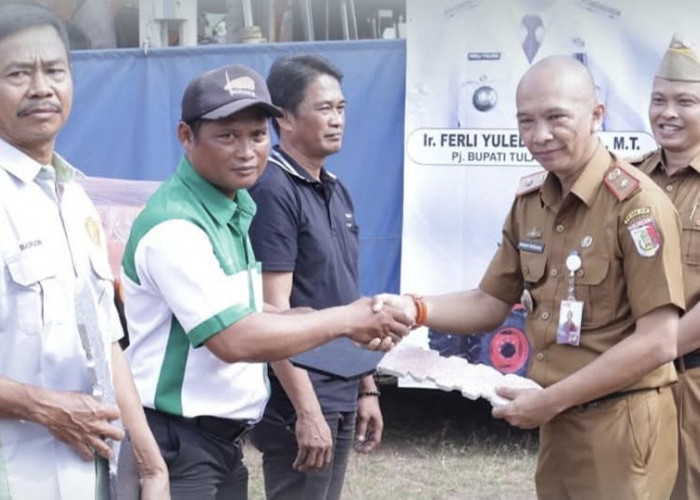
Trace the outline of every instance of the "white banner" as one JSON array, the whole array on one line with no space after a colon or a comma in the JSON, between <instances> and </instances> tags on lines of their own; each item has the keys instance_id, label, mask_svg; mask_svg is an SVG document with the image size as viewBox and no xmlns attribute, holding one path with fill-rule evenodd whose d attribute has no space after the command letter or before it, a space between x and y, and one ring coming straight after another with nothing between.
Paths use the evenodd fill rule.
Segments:
<instances>
[{"instance_id":1,"label":"white banner","mask_svg":"<svg viewBox=\"0 0 700 500\"><path fill-rule=\"evenodd\" d=\"M520 177L539 169L519 139L515 114L515 90L518 80L531 64L550 54L569 54L587 65L595 79L600 100L607 106L601 139L621 157L635 157L656 147L648 125L647 111L654 72L674 32L695 36L700 22L700 1L696 0L428 0L407 0L407 84L406 95L404 205L401 281L403 290L432 294L476 287L499 243L502 224L512 202Z\"/></svg>"}]
</instances>

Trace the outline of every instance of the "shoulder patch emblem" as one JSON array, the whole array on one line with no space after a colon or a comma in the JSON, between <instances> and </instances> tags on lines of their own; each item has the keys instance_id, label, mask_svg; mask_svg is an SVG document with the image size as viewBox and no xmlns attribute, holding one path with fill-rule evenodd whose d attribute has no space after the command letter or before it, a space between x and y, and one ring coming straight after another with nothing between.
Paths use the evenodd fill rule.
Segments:
<instances>
[{"instance_id":1,"label":"shoulder patch emblem","mask_svg":"<svg viewBox=\"0 0 700 500\"><path fill-rule=\"evenodd\" d=\"M627 226L628 231L634 243L638 254L643 257L651 257L655 255L661 246L662 240L654 220L652 217L644 217Z\"/></svg>"},{"instance_id":2,"label":"shoulder patch emblem","mask_svg":"<svg viewBox=\"0 0 700 500\"><path fill-rule=\"evenodd\" d=\"M643 215L647 215L651 213L650 207L640 207L635 209L634 209L629 212L624 216L623 220L623 224L627 225L634 219L638 217Z\"/></svg>"},{"instance_id":3,"label":"shoulder patch emblem","mask_svg":"<svg viewBox=\"0 0 700 500\"><path fill-rule=\"evenodd\" d=\"M628 197L636 189L639 184L639 180L633 175L619 165L613 165L605 174L604 179L604 183L615 197L620 201L621 201Z\"/></svg>"},{"instance_id":4,"label":"shoulder patch emblem","mask_svg":"<svg viewBox=\"0 0 700 500\"><path fill-rule=\"evenodd\" d=\"M85 228L88 235L90 239L96 246L100 246L101 242L99 224L97 220L92 217L88 217L85 222Z\"/></svg>"},{"instance_id":5,"label":"shoulder patch emblem","mask_svg":"<svg viewBox=\"0 0 700 500\"><path fill-rule=\"evenodd\" d=\"M518 188L516 193L516 197L518 197L536 190L540 188L543 184L546 178L548 173L545 169L522 177L520 178Z\"/></svg>"}]
</instances>

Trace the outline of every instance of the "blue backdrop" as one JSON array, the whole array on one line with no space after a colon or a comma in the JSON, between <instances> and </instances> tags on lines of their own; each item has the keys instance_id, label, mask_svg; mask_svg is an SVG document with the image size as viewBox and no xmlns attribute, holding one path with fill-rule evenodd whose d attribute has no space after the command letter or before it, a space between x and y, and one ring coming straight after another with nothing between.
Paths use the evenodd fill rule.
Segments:
<instances>
[{"instance_id":1,"label":"blue backdrop","mask_svg":"<svg viewBox=\"0 0 700 500\"><path fill-rule=\"evenodd\" d=\"M72 54L75 91L73 111L67 125L59 136L57 148L62 155L88 175L141 180L163 180L173 172L182 151L174 131L180 115L180 99L186 85L195 76L205 70L231 63L240 63L250 66L265 76L275 58L293 53L314 52L325 56L344 72L343 91L348 101L346 131L342 151L328 159L326 167L342 179L352 193L360 226L360 285L362 293L367 295L382 291L399 292L403 191L403 151L406 53L404 40L209 46L153 50L146 54L139 50L79 51Z\"/></svg>"}]
</instances>

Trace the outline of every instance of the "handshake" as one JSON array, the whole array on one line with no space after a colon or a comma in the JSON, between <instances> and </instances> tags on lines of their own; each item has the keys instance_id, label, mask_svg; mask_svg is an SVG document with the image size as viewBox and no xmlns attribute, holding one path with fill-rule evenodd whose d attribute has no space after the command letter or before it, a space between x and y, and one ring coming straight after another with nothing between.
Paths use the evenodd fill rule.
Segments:
<instances>
[{"instance_id":1,"label":"handshake","mask_svg":"<svg viewBox=\"0 0 700 500\"><path fill-rule=\"evenodd\" d=\"M361 298L344 307L348 312L348 328L345 335L367 349L372 350L388 351L401 341L410 331L412 327L416 326L417 310L413 297L406 295L396 295L383 293L370 298Z\"/></svg>"}]
</instances>

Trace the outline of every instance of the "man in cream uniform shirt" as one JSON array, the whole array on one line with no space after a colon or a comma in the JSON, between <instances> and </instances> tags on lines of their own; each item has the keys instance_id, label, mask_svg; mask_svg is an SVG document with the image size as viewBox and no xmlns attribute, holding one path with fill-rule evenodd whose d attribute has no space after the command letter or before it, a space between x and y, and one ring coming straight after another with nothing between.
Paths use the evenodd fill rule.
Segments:
<instances>
[{"instance_id":1,"label":"man in cream uniform shirt","mask_svg":"<svg viewBox=\"0 0 700 500\"><path fill-rule=\"evenodd\" d=\"M15 5L0 8L0 346L0 499L101 499L107 494L105 460L115 453L105 440L122 440L125 433L112 422L119 418L130 433L142 479L142 498L168 499L167 469L145 419L125 358L117 342L122 333L114 303L112 278L107 260L106 243L96 209L78 182L81 174L54 152L55 138L70 114L73 90L66 33L60 20L41 7ZM93 354L95 368L104 368L103 394L110 394L106 380L113 379L116 405L104 403L92 396L95 390L83 340ZM87 326L87 335L81 334L81 323Z\"/></svg>"}]
</instances>

